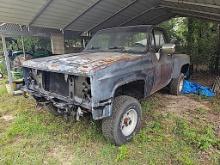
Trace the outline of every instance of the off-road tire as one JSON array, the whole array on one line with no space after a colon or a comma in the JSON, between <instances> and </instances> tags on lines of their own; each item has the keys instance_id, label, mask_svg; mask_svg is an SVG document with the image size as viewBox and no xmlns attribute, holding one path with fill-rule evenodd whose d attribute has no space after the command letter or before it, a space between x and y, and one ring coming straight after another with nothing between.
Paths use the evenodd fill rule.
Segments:
<instances>
[{"instance_id":1,"label":"off-road tire","mask_svg":"<svg viewBox=\"0 0 220 165\"><path fill-rule=\"evenodd\" d=\"M122 145L131 140L134 135L140 130L141 124L142 113L141 106L138 100L132 97L128 96L119 96L115 98L113 102L112 115L111 117L106 118L102 120L102 130L104 137L110 141L114 144L118 146ZM131 108L136 111L137 117L137 123L134 130L133 131L129 136L124 136L120 127L120 124L124 114L126 114Z\"/></svg>"},{"instance_id":2,"label":"off-road tire","mask_svg":"<svg viewBox=\"0 0 220 165\"><path fill-rule=\"evenodd\" d=\"M4 77L2 73L0 73L0 79L3 79Z\"/></svg>"},{"instance_id":3,"label":"off-road tire","mask_svg":"<svg viewBox=\"0 0 220 165\"><path fill-rule=\"evenodd\" d=\"M174 95L180 95L181 94L180 87L181 83L183 83L184 79L184 75L185 74L181 73L178 78L175 78L171 80L170 87L170 93Z\"/></svg>"}]
</instances>

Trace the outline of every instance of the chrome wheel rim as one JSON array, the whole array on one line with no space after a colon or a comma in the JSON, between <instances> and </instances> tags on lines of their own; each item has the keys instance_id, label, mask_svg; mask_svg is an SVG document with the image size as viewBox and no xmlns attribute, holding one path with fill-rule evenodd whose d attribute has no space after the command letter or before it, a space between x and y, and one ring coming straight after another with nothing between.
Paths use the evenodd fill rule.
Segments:
<instances>
[{"instance_id":1,"label":"chrome wheel rim","mask_svg":"<svg viewBox=\"0 0 220 165\"><path fill-rule=\"evenodd\" d=\"M179 92L182 92L184 83L184 80L181 80L180 83L179 88Z\"/></svg>"},{"instance_id":2,"label":"chrome wheel rim","mask_svg":"<svg viewBox=\"0 0 220 165\"><path fill-rule=\"evenodd\" d=\"M121 131L124 136L128 136L132 134L134 131L136 127L138 119L138 115L136 111L132 108L130 109L123 115L120 123L120 127Z\"/></svg>"}]
</instances>

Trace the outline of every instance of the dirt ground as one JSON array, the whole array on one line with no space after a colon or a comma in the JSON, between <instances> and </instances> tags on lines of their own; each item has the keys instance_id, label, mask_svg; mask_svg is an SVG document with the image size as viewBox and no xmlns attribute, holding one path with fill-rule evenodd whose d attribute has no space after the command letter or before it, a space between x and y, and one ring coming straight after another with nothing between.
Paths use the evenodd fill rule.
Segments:
<instances>
[{"instance_id":1,"label":"dirt ground","mask_svg":"<svg viewBox=\"0 0 220 165\"><path fill-rule=\"evenodd\" d=\"M0 164L62 164L64 165L75 164L150 164L191 165L195 164L202 165L220 165L220 96L213 98L205 98L194 95L186 95L176 96L170 95L165 89L142 101L143 117L143 125L140 133L129 143L120 147L113 146L103 138L99 125L89 118L82 118L80 122L72 123L68 123L62 118L55 117L44 110L37 110L33 100L23 98L22 96L12 97L5 94L0 94ZM212 85L214 78L198 75L194 75L191 79L204 85Z\"/></svg>"},{"instance_id":2,"label":"dirt ground","mask_svg":"<svg viewBox=\"0 0 220 165\"><path fill-rule=\"evenodd\" d=\"M185 118L189 120L192 120L194 114L199 110L204 111L202 112L207 114L206 115L203 120L205 120L212 123L215 127L218 135L220 139L220 114L217 114L213 112L213 106L217 106L217 109L219 105L213 105L213 103L212 98L208 99L208 98L205 99L199 96L194 95L190 95L174 96L169 94L165 94L168 92L166 91L162 91L157 94L158 99L161 101L161 107L162 105L161 111L164 113L170 112L180 117ZM195 73L191 76L190 81L192 81L197 82L205 86L212 88L212 87L217 76L213 74L207 73ZM220 97L218 93L215 99L215 101L219 100Z\"/></svg>"},{"instance_id":3,"label":"dirt ground","mask_svg":"<svg viewBox=\"0 0 220 165\"><path fill-rule=\"evenodd\" d=\"M160 92L154 95L156 96L159 101L160 99L160 108L161 112L165 114L170 113L174 114L176 116L186 119L190 121L194 119L197 112L198 111L202 111L201 113L207 114L203 116L203 120L207 120L205 121L210 122L215 125L216 130L220 131L219 127L220 129L220 114L217 114L212 111L212 103L208 100L202 99L200 100L196 97L192 95L189 95L175 96L168 94L163 93L165 92ZM218 132L219 136L220 139L220 132Z\"/></svg>"},{"instance_id":4,"label":"dirt ground","mask_svg":"<svg viewBox=\"0 0 220 165\"><path fill-rule=\"evenodd\" d=\"M217 76L217 75L210 73L205 73L207 72L202 73L198 72L199 73L193 73L190 79L192 80L190 81L194 81L206 86L212 87L213 83L214 83L215 79Z\"/></svg>"}]
</instances>

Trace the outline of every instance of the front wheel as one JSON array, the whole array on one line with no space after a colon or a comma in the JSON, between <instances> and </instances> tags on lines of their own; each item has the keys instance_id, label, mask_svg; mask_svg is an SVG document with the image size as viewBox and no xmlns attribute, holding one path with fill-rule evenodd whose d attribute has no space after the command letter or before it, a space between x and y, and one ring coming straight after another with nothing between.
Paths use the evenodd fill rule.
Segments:
<instances>
[{"instance_id":1,"label":"front wheel","mask_svg":"<svg viewBox=\"0 0 220 165\"><path fill-rule=\"evenodd\" d=\"M184 79L185 77L183 73L181 73L178 78L175 78L171 81L170 86L170 93L174 95L180 95L182 92L184 83Z\"/></svg>"},{"instance_id":2,"label":"front wheel","mask_svg":"<svg viewBox=\"0 0 220 165\"><path fill-rule=\"evenodd\" d=\"M139 102L135 98L128 96L117 96L113 102L112 116L103 120L102 123L102 129L103 135L113 143L119 146L131 140L134 135L140 130L141 124L141 119L142 115L141 110L141 106Z\"/></svg>"}]
</instances>

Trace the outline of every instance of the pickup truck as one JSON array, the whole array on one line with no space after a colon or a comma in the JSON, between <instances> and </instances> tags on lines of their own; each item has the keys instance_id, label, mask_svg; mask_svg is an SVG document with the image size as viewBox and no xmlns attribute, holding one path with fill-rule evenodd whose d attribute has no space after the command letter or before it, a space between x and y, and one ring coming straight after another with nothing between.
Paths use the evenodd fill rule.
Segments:
<instances>
[{"instance_id":1,"label":"pickup truck","mask_svg":"<svg viewBox=\"0 0 220 165\"><path fill-rule=\"evenodd\" d=\"M82 52L55 56L30 60L23 63L24 71L24 79L25 83L24 90L33 96L37 102L45 105L49 111L56 115L61 115L77 119L85 113L91 113L94 120L102 120L102 131L104 136L116 145L121 145L131 140L134 135L140 130L142 115L140 100L151 95L164 87L169 87L171 94L180 95L183 87L184 78L188 75L189 71L190 60L189 56L182 54L175 54L175 45L170 43L163 29L149 25L139 25L141 26L117 27L106 29L99 31L95 34Z\"/></svg>"}]
</instances>

